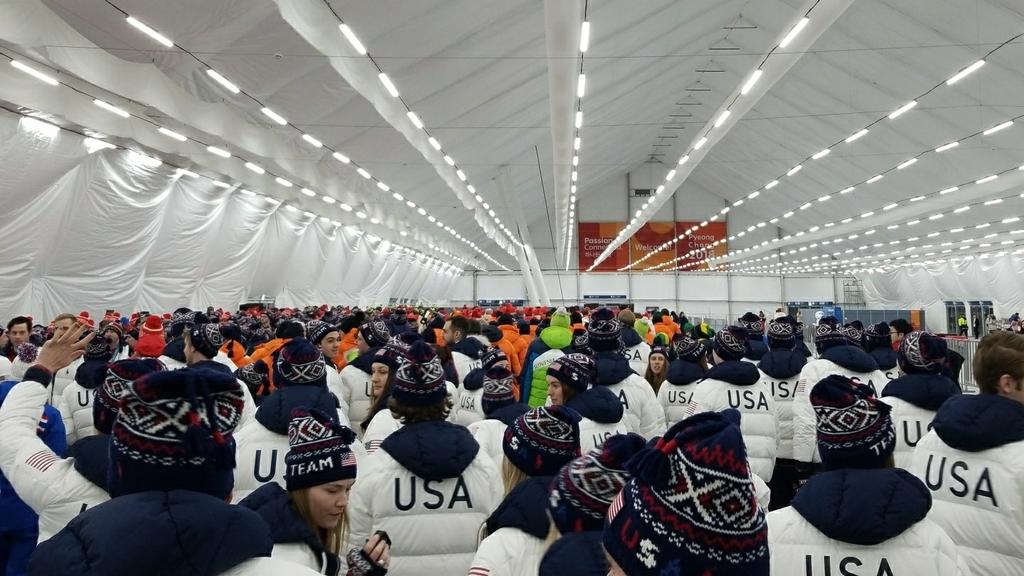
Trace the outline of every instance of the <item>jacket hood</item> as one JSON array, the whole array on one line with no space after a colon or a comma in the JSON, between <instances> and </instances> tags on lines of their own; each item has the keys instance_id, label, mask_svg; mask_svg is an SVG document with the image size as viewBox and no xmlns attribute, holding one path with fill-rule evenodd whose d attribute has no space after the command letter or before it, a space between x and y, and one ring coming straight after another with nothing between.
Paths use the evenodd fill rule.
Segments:
<instances>
[{"instance_id":1,"label":"jacket hood","mask_svg":"<svg viewBox=\"0 0 1024 576\"><path fill-rule=\"evenodd\" d=\"M469 467L479 452L479 445L466 428L444 421L414 423L404 426L386 438L379 447L390 455L400 464L415 475L426 480L438 481L456 477Z\"/></svg>"},{"instance_id":2,"label":"jacket hood","mask_svg":"<svg viewBox=\"0 0 1024 576\"><path fill-rule=\"evenodd\" d=\"M502 528L515 528L540 539L545 539L549 532L550 524L547 515L547 505L549 501L549 487L552 481L552 477L543 476L528 478L514 488L505 498L486 521L488 533L492 534Z\"/></svg>"},{"instance_id":3,"label":"jacket hood","mask_svg":"<svg viewBox=\"0 0 1024 576\"><path fill-rule=\"evenodd\" d=\"M538 572L538 576L607 576L609 567L605 560L602 539L602 532L597 531L564 534L552 544L542 559Z\"/></svg>"},{"instance_id":4,"label":"jacket hood","mask_svg":"<svg viewBox=\"0 0 1024 576\"><path fill-rule=\"evenodd\" d=\"M574 409L583 417L602 424L614 424L621 420L624 410L622 404L616 395L606 388L602 387L594 387L577 395L567 402L566 406Z\"/></svg>"},{"instance_id":5,"label":"jacket hood","mask_svg":"<svg viewBox=\"0 0 1024 576\"><path fill-rule=\"evenodd\" d=\"M318 555L324 551L324 547L317 536L291 503L288 497L288 493L276 482L270 482L263 485L237 504L242 507L253 511L261 517L270 529L270 536L275 544L286 544L297 543L309 545Z\"/></svg>"},{"instance_id":6,"label":"jacket hood","mask_svg":"<svg viewBox=\"0 0 1024 576\"><path fill-rule=\"evenodd\" d=\"M372 367L373 359L379 349L378 347L368 349L366 353L358 355L357 357L348 363L349 366L353 366L357 368L368 375L372 373Z\"/></svg>"},{"instance_id":7,"label":"jacket hood","mask_svg":"<svg viewBox=\"0 0 1024 576\"><path fill-rule=\"evenodd\" d=\"M764 373L773 378L780 379L790 378L799 374L806 363L806 356L798 349L787 350L783 349L775 349L768 352L761 359L758 366Z\"/></svg>"},{"instance_id":8,"label":"jacket hood","mask_svg":"<svg viewBox=\"0 0 1024 576\"><path fill-rule=\"evenodd\" d=\"M956 449L972 452L980 451L1024 440L1024 405L1012 399L992 394L980 394L976 395L957 395L950 398L939 408L931 426L946 444Z\"/></svg>"},{"instance_id":9,"label":"jacket hood","mask_svg":"<svg viewBox=\"0 0 1024 576\"><path fill-rule=\"evenodd\" d=\"M899 535L918 522L925 518L931 506L931 494L922 481L903 469L845 469L821 473L811 478L796 494L791 504L796 511L827 537L847 543L859 545L876 545Z\"/></svg>"},{"instance_id":10,"label":"jacket hood","mask_svg":"<svg viewBox=\"0 0 1024 576\"><path fill-rule=\"evenodd\" d=\"M166 343L161 355L169 357L180 362L186 362L184 350L184 338L178 337Z\"/></svg>"},{"instance_id":11,"label":"jacket hood","mask_svg":"<svg viewBox=\"0 0 1024 576\"><path fill-rule=\"evenodd\" d=\"M735 385L748 386L757 383L760 378L760 374L757 367L752 363L743 361L734 360L723 362L711 368L705 375L705 379L713 379L723 381Z\"/></svg>"},{"instance_id":12,"label":"jacket hood","mask_svg":"<svg viewBox=\"0 0 1024 576\"><path fill-rule=\"evenodd\" d=\"M68 456L74 459L74 468L78 472L92 484L107 491L107 479L109 463L110 436L104 435L93 435L78 439L68 450Z\"/></svg>"},{"instance_id":13,"label":"jacket hood","mask_svg":"<svg viewBox=\"0 0 1024 576\"><path fill-rule=\"evenodd\" d=\"M186 571L193 574L219 574L253 558L270 556L273 545L267 525L256 513L241 507L230 505L209 495L188 491L151 491L122 496L83 512L52 538L40 544L30 563L29 572L33 574L72 574L84 576L126 576L140 574L151 576L175 576Z\"/></svg>"},{"instance_id":14,"label":"jacket hood","mask_svg":"<svg viewBox=\"0 0 1024 576\"><path fill-rule=\"evenodd\" d=\"M857 373L865 373L872 372L878 369L878 365L874 358L858 347L850 345L832 347L826 351L819 357L830 361L842 367Z\"/></svg>"},{"instance_id":15,"label":"jacket hood","mask_svg":"<svg viewBox=\"0 0 1024 576\"><path fill-rule=\"evenodd\" d=\"M480 358L486 349L485 345L471 335L449 346L452 352L459 352L473 360L476 360Z\"/></svg>"},{"instance_id":16,"label":"jacket hood","mask_svg":"<svg viewBox=\"0 0 1024 576\"><path fill-rule=\"evenodd\" d=\"M553 349L564 350L572 345L572 333L568 328L559 326L552 325L540 332L540 339L547 345L549 349Z\"/></svg>"},{"instance_id":17,"label":"jacket hood","mask_svg":"<svg viewBox=\"0 0 1024 576\"><path fill-rule=\"evenodd\" d=\"M475 368L467 374L463 382L464 388L468 391L473 391L483 388L485 372L482 368Z\"/></svg>"},{"instance_id":18,"label":"jacket hood","mask_svg":"<svg viewBox=\"0 0 1024 576\"><path fill-rule=\"evenodd\" d=\"M75 374L75 382L85 388L91 390L95 389L104 383L107 371L108 362L104 360L85 360L77 368Z\"/></svg>"},{"instance_id":19,"label":"jacket hood","mask_svg":"<svg viewBox=\"0 0 1024 576\"><path fill-rule=\"evenodd\" d=\"M191 365L188 367L195 369L207 369L227 374L233 374L234 372L226 365L213 360L204 360Z\"/></svg>"},{"instance_id":20,"label":"jacket hood","mask_svg":"<svg viewBox=\"0 0 1024 576\"><path fill-rule=\"evenodd\" d=\"M751 338L746 341L744 348L745 348L744 357L748 359L757 361L761 360L764 355L768 353L769 348L759 335L757 338Z\"/></svg>"},{"instance_id":21,"label":"jacket hood","mask_svg":"<svg viewBox=\"0 0 1024 576\"><path fill-rule=\"evenodd\" d=\"M960 388L950 379L940 374L906 374L889 382L883 390L882 396L899 398L923 409L935 411L950 397L961 394Z\"/></svg>"},{"instance_id":22,"label":"jacket hood","mask_svg":"<svg viewBox=\"0 0 1024 576\"><path fill-rule=\"evenodd\" d=\"M595 384L599 385L608 386L618 384L635 373L631 368L629 363L623 355L616 351L611 352L597 352L593 356L595 363L597 376Z\"/></svg>"},{"instance_id":23,"label":"jacket hood","mask_svg":"<svg viewBox=\"0 0 1024 576\"><path fill-rule=\"evenodd\" d=\"M318 409L328 414L335 413L338 407L337 399L326 387L301 385L279 388L264 398L256 412L255 419L267 429L278 434L287 434L292 410L301 407Z\"/></svg>"},{"instance_id":24,"label":"jacket hood","mask_svg":"<svg viewBox=\"0 0 1024 576\"><path fill-rule=\"evenodd\" d=\"M623 345L627 348L631 348L638 345L643 342L639 334L632 327L624 326L621 331L620 336Z\"/></svg>"},{"instance_id":25,"label":"jacket hood","mask_svg":"<svg viewBox=\"0 0 1024 576\"><path fill-rule=\"evenodd\" d=\"M695 363L684 360L677 360L670 363L667 375L667 382L672 385L683 386L691 384L704 377L705 374L700 365Z\"/></svg>"},{"instance_id":26,"label":"jacket hood","mask_svg":"<svg viewBox=\"0 0 1024 576\"><path fill-rule=\"evenodd\" d=\"M898 354L890 347L879 347L872 349L869 353L870 356L875 359L879 369L884 370L890 370L894 368L898 365Z\"/></svg>"},{"instance_id":27,"label":"jacket hood","mask_svg":"<svg viewBox=\"0 0 1024 576\"><path fill-rule=\"evenodd\" d=\"M488 415L487 419L500 421L507 426L512 424L518 417L530 410L529 405L519 402L495 410Z\"/></svg>"}]
</instances>

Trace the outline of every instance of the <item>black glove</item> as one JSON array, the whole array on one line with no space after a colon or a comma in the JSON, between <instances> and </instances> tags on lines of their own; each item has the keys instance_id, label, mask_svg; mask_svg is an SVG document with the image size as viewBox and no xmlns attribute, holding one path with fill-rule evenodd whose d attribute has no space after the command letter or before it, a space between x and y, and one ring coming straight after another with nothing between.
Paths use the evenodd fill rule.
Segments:
<instances>
[{"instance_id":1,"label":"black glove","mask_svg":"<svg viewBox=\"0 0 1024 576\"><path fill-rule=\"evenodd\" d=\"M387 574L388 569L374 562L362 548L352 548L346 556L349 568L348 576L383 576Z\"/></svg>"}]
</instances>

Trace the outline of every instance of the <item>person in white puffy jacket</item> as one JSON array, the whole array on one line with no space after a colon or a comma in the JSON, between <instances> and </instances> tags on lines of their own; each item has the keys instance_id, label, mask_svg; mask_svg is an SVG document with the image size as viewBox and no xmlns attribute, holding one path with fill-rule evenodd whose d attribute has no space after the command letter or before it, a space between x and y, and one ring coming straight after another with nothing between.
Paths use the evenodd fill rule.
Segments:
<instances>
[{"instance_id":1,"label":"person in white puffy jacket","mask_svg":"<svg viewBox=\"0 0 1024 576\"><path fill-rule=\"evenodd\" d=\"M839 375L830 375L813 386L810 397L817 417L817 444L826 471L810 478L793 499L790 506L768 514L769 544L773 574L883 574L917 576L967 576L971 573L953 542L940 526L928 518L932 500L924 483L905 470L894 468L892 456L896 443L896 434L888 405L879 401L870 387Z\"/></svg>"},{"instance_id":2,"label":"person in white puffy jacket","mask_svg":"<svg viewBox=\"0 0 1024 576\"><path fill-rule=\"evenodd\" d=\"M606 439L614 435L627 433L623 418L624 410L617 397L604 387L591 387L595 366L593 360L585 354L571 353L556 360L547 368L546 378L548 387L547 392L551 406L566 406L576 411L581 417L579 425L581 450L586 451L600 448Z\"/></svg>"},{"instance_id":3,"label":"person in white puffy jacket","mask_svg":"<svg viewBox=\"0 0 1024 576\"><path fill-rule=\"evenodd\" d=\"M703 344L686 336L681 336L672 343L676 359L670 363L667 377L659 389L657 395L658 400L664 408L666 424L671 427L686 417L686 409L692 399L698 383L704 376L707 371L706 359L706 351Z\"/></svg>"},{"instance_id":4,"label":"person in white puffy jacket","mask_svg":"<svg viewBox=\"0 0 1024 576\"><path fill-rule=\"evenodd\" d=\"M895 465L900 468L909 468L915 446L931 428L931 424L936 412L945 401L962 392L958 385L941 373L946 361L947 345L945 340L931 333L915 331L908 334L901 340L898 355L898 362L902 375L890 381L885 387L881 399L892 407L892 417L897 435L897 445L894 453Z\"/></svg>"},{"instance_id":5,"label":"person in white puffy jacket","mask_svg":"<svg viewBox=\"0 0 1024 576\"><path fill-rule=\"evenodd\" d=\"M306 336L308 340L320 349L324 357L327 368L327 388L341 401L345 396L341 374L333 359L338 356L341 342L341 334L337 326L318 320L311 320L306 325ZM347 416L349 410L345 404L342 409Z\"/></svg>"},{"instance_id":6,"label":"person in white puffy jacket","mask_svg":"<svg viewBox=\"0 0 1024 576\"><path fill-rule=\"evenodd\" d=\"M622 325L621 337L623 345L623 353L629 363L631 369L638 374L643 375L648 366L651 347L640 335L634 327L636 319L632 310L624 309L619 312L617 317Z\"/></svg>"},{"instance_id":7,"label":"person in white puffy jacket","mask_svg":"<svg viewBox=\"0 0 1024 576\"><path fill-rule=\"evenodd\" d=\"M326 387L326 367L321 351L304 338L293 338L281 348L274 366L276 389L261 402L253 420L243 425L234 435L237 446L237 466L235 470L234 501L238 501L268 482L284 483L285 459L288 449L287 433L292 410L301 407L337 414L339 422L346 422L340 412L338 400Z\"/></svg>"},{"instance_id":8,"label":"person in white puffy jacket","mask_svg":"<svg viewBox=\"0 0 1024 576\"><path fill-rule=\"evenodd\" d=\"M490 576L532 576L537 574L545 549L550 527L547 511L550 486L554 477L562 467L580 455L579 413L564 406L537 407L518 417L507 429L503 441L504 456L501 467L504 487L504 498L485 523L485 537L481 542L467 574L486 574Z\"/></svg>"},{"instance_id":9,"label":"person in white puffy jacket","mask_svg":"<svg viewBox=\"0 0 1024 576\"><path fill-rule=\"evenodd\" d=\"M816 449L815 415L809 400L809 392L817 382L832 374L842 375L872 388L879 396L888 380L878 369L876 361L860 348L861 332L840 326L834 317L824 317L815 327L815 344L818 354L818 359L809 360L801 371L792 403L793 417L793 458L798 464L799 474L806 477L815 463L820 462Z\"/></svg>"},{"instance_id":10,"label":"person in white puffy jacket","mask_svg":"<svg viewBox=\"0 0 1024 576\"><path fill-rule=\"evenodd\" d=\"M188 366L188 360L185 354L184 332L199 321L203 323L207 321L205 315L200 312L192 311L187 308L178 308L172 315L168 328L168 333L171 338L165 345L159 360L170 370L182 369Z\"/></svg>"},{"instance_id":11,"label":"person in white puffy jacket","mask_svg":"<svg viewBox=\"0 0 1024 576\"><path fill-rule=\"evenodd\" d=\"M623 327L609 308L600 308L591 314L591 320L587 327L589 344L594 352L593 356L596 366L595 387L600 386L605 388L617 396L624 409L624 421L627 431L638 433L646 438L652 438L665 432L665 414L653 390L643 377L633 372L621 351L622 345L620 335Z\"/></svg>"},{"instance_id":12,"label":"person in white puffy jacket","mask_svg":"<svg viewBox=\"0 0 1024 576\"><path fill-rule=\"evenodd\" d=\"M775 466L770 483L772 495L772 510L788 506L799 484L800 479L797 469L797 464L793 457L793 401L800 373L806 364L806 356L796 346L795 320L785 316L769 322L767 335L769 351L763 355L757 365L760 372L761 381L770 388L775 405L778 436L778 446Z\"/></svg>"},{"instance_id":13,"label":"person in white puffy jacket","mask_svg":"<svg viewBox=\"0 0 1024 576\"><path fill-rule=\"evenodd\" d=\"M485 419L470 424L467 428L480 445L482 451L490 457L493 462L498 463L503 459L503 441L505 430L517 418L530 409L527 404L516 399L514 384L514 377L509 370L497 368L485 375L480 402L485 414Z\"/></svg>"},{"instance_id":14,"label":"person in white puffy jacket","mask_svg":"<svg viewBox=\"0 0 1024 576\"><path fill-rule=\"evenodd\" d=\"M349 362L341 372L342 391L339 399L348 409L346 420L356 426L357 433L361 434L362 430L359 425L366 420L370 410L373 396L371 379L373 358L377 350L387 344L392 336L388 325L380 320L371 320L360 326L356 339L359 356Z\"/></svg>"},{"instance_id":15,"label":"person in white puffy jacket","mask_svg":"<svg viewBox=\"0 0 1024 576\"><path fill-rule=\"evenodd\" d=\"M359 480L354 486L347 508L350 527L348 548L362 546L375 531L385 530L392 539L390 575L395 576L466 574L476 549L478 530L497 503L495 488L500 482L495 465L465 428L446 421L451 408L442 365L427 343L417 342L412 345L393 382L389 407L403 421L403 427L386 438L378 450L361 462Z\"/></svg>"},{"instance_id":16,"label":"person in white puffy jacket","mask_svg":"<svg viewBox=\"0 0 1024 576\"><path fill-rule=\"evenodd\" d=\"M491 370L498 369L511 370L510 363L506 354L499 348L491 347L486 350L481 358L481 367L473 369L463 380L462 386L458 390L457 397L453 398L454 406L450 420L455 423L466 426L486 418L480 401L483 393L483 387L486 373Z\"/></svg>"},{"instance_id":17,"label":"person in white puffy jacket","mask_svg":"<svg viewBox=\"0 0 1024 576\"><path fill-rule=\"evenodd\" d=\"M479 336L479 329L476 336L470 334L471 329L470 320L462 316L453 316L444 323L443 333L446 346L451 353L458 380L455 384L462 390L466 378L473 370L482 366L482 357L489 345L486 339Z\"/></svg>"},{"instance_id":18,"label":"person in white puffy jacket","mask_svg":"<svg viewBox=\"0 0 1024 576\"><path fill-rule=\"evenodd\" d=\"M59 407L67 413L62 413L67 421L71 421L71 427L67 430L68 446L74 445L78 440L96 433L93 424L93 397L96 389L102 385L107 375L107 367L113 356L113 352L102 335L97 334L86 347L82 362L76 370L75 381L64 389Z\"/></svg>"},{"instance_id":19,"label":"person in white puffy jacket","mask_svg":"<svg viewBox=\"0 0 1024 576\"><path fill-rule=\"evenodd\" d=\"M975 354L973 370L980 393L973 395L955 395L941 404L932 422L932 428L915 447L909 470L923 481L931 492L933 504L929 518L945 529L967 561L975 576L1024 574L1024 467L1024 337L1008 332L997 332L983 338Z\"/></svg>"},{"instance_id":20,"label":"person in white puffy jacket","mask_svg":"<svg viewBox=\"0 0 1024 576\"><path fill-rule=\"evenodd\" d=\"M334 415L300 408L292 412L288 435L290 447L286 459L285 479L287 490L275 483L266 484L237 504L258 513L269 527L274 543L272 557L300 564L323 574L338 575L343 571L343 536L347 528L346 510L349 494L356 480L357 460L350 446L356 437L352 430L337 423ZM366 566L373 570L387 569L389 557L389 544L379 536L371 537L374 545L368 548L353 548L345 555L351 568Z\"/></svg>"},{"instance_id":21,"label":"person in white puffy jacket","mask_svg":"<svg viewBox=\"0 0 1024 576\"><path fill-rule=\"evenodd\" d=\"M712 352L715 364L698 384L687 410L688 416L708 411L718 411L728 408L737 409L741 415L740 428L743 435L751 471L765 481L770 482L774 470L778 441L775 402L768 383L760 381L760 373L753 363L744 361L745 345L748 336L746 328L738 326L728 326L718 331L713 339Z\"/></svg>"}]
</instances>

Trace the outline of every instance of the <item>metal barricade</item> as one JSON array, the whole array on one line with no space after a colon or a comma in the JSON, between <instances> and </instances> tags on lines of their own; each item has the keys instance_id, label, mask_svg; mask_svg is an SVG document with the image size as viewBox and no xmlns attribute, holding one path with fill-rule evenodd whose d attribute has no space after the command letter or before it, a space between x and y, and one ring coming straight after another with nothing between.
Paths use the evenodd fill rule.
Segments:
<instances>
[{"instance_id":1,"label":"metal barricade","mask_svg":"<svg viewBox=\"0 0 1024 576\"><path fill-rule=\"evenodd\" d=\"M973 363L979 340L975 339L951 338L946 338L947 345L950 351L956 352L964 358L964 362L960 371L959 377L959 381L965 393L977 393L978 389L974 379L973 368Z\"/></svg>"}]
</instances>

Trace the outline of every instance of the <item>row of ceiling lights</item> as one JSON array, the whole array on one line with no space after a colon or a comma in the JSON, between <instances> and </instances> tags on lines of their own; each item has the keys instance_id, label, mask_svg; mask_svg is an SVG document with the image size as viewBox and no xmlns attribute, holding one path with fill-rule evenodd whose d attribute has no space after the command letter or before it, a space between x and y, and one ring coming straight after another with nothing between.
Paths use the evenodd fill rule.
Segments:
<instances>
[{"instance_id":1,"label":"row of ceiling lights","mask_svg":"<svg viewBox=\"0 0 1024 576\"><path fill-rule=\"evenodd\" d=\"M584 56L589 47L590 42L591 24L586 18L588 3L584 3L584 20L581 25L579 52L580 65L577 84L576 99L576 109L574 123L575 128L571 163L570 188L570 197L567 221L566 252L565 256L566 272L570 269L571 257L571 247L574 234L575 212L579 179L581 140L581 131L583 120L583 98L585 94L587 78L584 69Z\"/></svg>"}]
</instances>

